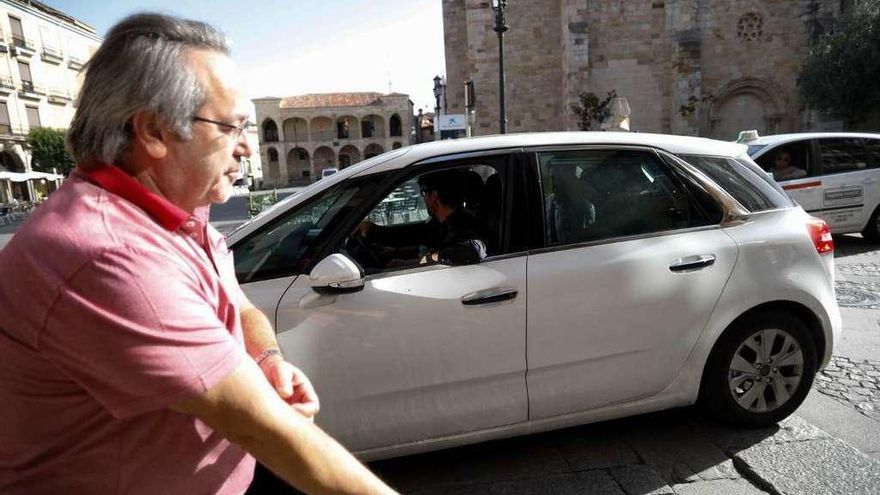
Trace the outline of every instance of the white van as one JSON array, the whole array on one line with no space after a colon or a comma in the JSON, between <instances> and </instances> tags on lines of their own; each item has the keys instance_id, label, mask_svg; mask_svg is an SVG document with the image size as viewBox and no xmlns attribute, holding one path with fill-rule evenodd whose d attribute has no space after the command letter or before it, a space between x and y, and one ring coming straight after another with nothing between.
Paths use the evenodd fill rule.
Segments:
<instances>
[{"instance_id":1,"label":"white van","mask_svg":"<svg viewBox=\"0 0 880 495\"><path fill-rule=\"evenodd\" d=\"M860 133L808 133L786 134L757 137L755 132L742 132L740 141L748 145L748 153L764 170L773 175L790 197L811 214L822 218L829 224L833 233L852 233L861 232L865 238L873 242L880 243L880 164L880 134Z\"/></svg>"}]
</instances>

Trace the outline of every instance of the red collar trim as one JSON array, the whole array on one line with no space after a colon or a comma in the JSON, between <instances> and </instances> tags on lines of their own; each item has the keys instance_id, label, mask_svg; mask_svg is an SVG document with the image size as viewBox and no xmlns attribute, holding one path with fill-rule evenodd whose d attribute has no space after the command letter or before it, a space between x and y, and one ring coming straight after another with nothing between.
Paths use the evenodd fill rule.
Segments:
<instances>
[{"instance_id":1,"label":"red collar trim","mask_svg":"<svg viewBox=\"0 0 880 495\"><path fill-rule=\"evenodd\" d=\"M87 178L109 192L121 197L139 207L155 219L161 226L170 231L177 230L190 215L161 196L149 190L126 173L116 166L102 166L94 169L86 169L78 167L79 171Z\"/></svg>"}]
</instances>

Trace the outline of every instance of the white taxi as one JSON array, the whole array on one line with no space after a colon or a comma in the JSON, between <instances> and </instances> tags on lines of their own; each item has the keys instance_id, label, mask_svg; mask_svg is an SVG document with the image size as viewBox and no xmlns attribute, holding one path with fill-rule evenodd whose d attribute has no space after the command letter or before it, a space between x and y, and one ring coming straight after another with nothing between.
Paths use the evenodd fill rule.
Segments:
<instances>
[{"instance_id":1,"label":"white taxi","mask_svg":"<svg viewBox=\"0 0 880 495\"><path fill-rule=\"evenodd\" d=\"M748 154L766 171L772 174L791 198L799 204L809 213L825 220L835 234L861 232L866 239L880 243L880 134L860 133L807 133L785 134L757 137L756 133L750 134L742 133L740 141L748 145Z\"/></svg>"}]
</instances>

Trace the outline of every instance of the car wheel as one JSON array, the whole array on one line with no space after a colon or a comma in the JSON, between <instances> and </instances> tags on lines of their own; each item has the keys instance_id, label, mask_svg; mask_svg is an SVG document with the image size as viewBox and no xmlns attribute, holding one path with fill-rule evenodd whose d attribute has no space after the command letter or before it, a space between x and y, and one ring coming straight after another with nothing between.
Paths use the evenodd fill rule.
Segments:
<instances>
[{"instance_id":1,"label":"car wheel","mask_svg":"<svg viewBox=\"0 0 880 495\"><path fill-rule=\"evenodd\" d=\"M812 385L817 365L816 346L807 328L798 318L785 313L765 311L751 315L737 322L724 333L715 345L705 369L701 386L700 402L717 418L731 424L754 426L771 425L790 415L804 400Z\"/></svg>"},{"instance_id":2,"label":"car wheel","mask_svg":"<svg viewBox=\"0 0 880 495\"><path fill-rule=\"evenodd\" d=\"M878 206L873 213L862 233L863 237L867 240L874 243L880 243L880 206Z\"/></svg>"}]
</instances>

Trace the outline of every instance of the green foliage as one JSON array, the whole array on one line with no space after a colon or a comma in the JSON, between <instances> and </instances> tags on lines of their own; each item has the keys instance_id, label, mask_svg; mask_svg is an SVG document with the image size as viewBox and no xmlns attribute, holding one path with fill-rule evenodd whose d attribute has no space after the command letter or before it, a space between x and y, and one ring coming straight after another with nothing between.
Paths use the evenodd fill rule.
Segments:
<instances>
[{"instance_id":1,"label":"green foliage","mask_svg":"<svg viewBox=\"0 0 880 495\"><path fill-rule=\"evenodd\" d=\"M41 127L31 128L27 138L27 143L32 155L32 166L34 170L51 173L55 168L59 174L67 175L74 168L75 164L73 159L68 153L65 147L65 130Z\"/></svg>"},{"instance_id":2,"label":"green foliage","mask_svg":"<svg viewBox=\"0 0 880 495\"><path fill-rule=\"evenodd\" d=\"M688 97L688 103L685 105L681 105L679 109L679 114L685 118L689 118L693 116L698 109L713 101L715 96L708 94L699 98L692 95Z\"/></svg>"},{"instance_id":3,"label":"green foliage","mask_svg":"<svg viewBox=\"0 0 880 495\"><path fill-rule=\"evenodd\" d=\"M880 22L880 0L863 0L857 3L851 14L843 18L835 30L818 38L811 48L798 83L802 98L809 106L844 120L851 124L862 121L880 109Z\"/></svg>"},{"instance_id":4,"label":"green foliage","mask_svg":"<svg viewBox=\"0 0 880 495\"><path fill-rule=\"evenodd\" d=\"M616 91L612 90L607 93L606 97L602 101L594 92L583 92L579 93L579 104L570 107L578 118L578 126L580 130L585 131L591 130L594 121L600 123L609 116L610 111L609 106L611 100L617 96Z\"/></svg>"},{"instance_id":5,"label":"green foliage","mask_svg":"<svg viewBox=\"0 0 880 495\"><path fill-rule=\"evenodd\" d=\"M273 190L270 192L257 194L253 192L249 195L249 213L252 218L278 201L277 190Z\"/></svg>"}]
</instances>

